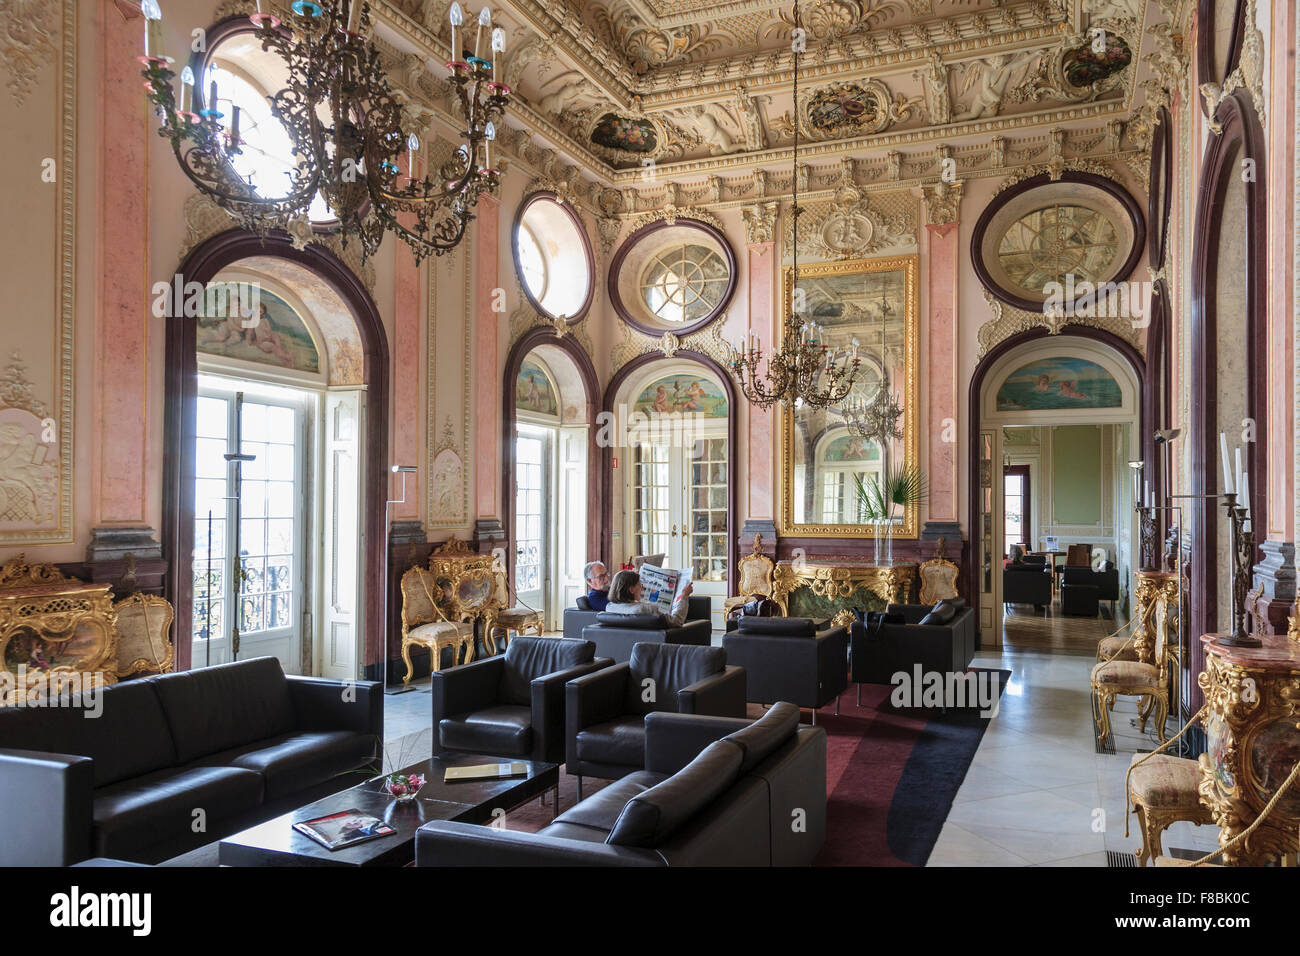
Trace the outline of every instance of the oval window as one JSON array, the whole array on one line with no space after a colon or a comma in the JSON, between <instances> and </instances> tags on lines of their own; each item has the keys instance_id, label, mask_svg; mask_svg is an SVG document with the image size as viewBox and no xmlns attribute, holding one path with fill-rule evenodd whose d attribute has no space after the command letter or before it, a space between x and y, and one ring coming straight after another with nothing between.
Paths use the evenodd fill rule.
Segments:
<instances>
[{"instance_id":1,"label":"oval window","mask_svg":"<svg viewBox=\"0 0 1300 956\"><path fill-rule=\"evenodd\" d=\"M699 221L678 219L673 223L662 221L643 227L627 239L612 261L609 279L611 302L624 321L649 334L658 335L670 331L680 334L700 328L720 314L730 300L735 284L734 256L723 236L712 226Z\"/></svg>"},{"instance_id":2,"label":"oval window","mask_svg":"<svg viewBox=\"0 0 1300 956\"><path fill-rule=\"evenodd\" d=\"M585 230L575 212L548 193L537 193L525 200L516 216L512 240L516 266L525 295L535 310L552 319L564 318L571 322L580 320L589 309L592 300L594 263Z\"/></svg>"}]
</instances>

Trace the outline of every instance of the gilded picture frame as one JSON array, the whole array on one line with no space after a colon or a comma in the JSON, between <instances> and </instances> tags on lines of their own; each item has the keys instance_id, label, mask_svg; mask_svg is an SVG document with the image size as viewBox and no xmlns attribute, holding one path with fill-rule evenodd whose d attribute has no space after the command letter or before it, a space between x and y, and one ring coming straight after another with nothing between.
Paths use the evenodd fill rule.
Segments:
<instances>
[{"instance_id":1,"label":"gilded picture frame","mask_svg":"<svg viewBox=\"0 0 1300 956\"><path fill-rule=\"evenodd\" d=\"M901 445L905 464L919 465L918 375L919 359L919 254L853 259L801 265L799 271L801 281L807 279L901 272L903 276L903 339L905 354L903 381L891 381L891 387L899 396L903 409ZM794 410L785 407L781 411L780 532L783 536L815 538L867 538L875 535L871 524L826 523L797 521L794 502L795 472ZM905 509L893 533L894 538L916 539L919 535L919 505ZM777 334L779 339L784 333L784 317L790 313L793 294L793 267L783 269L783 308Z\"/></svg>"}]
</instances>

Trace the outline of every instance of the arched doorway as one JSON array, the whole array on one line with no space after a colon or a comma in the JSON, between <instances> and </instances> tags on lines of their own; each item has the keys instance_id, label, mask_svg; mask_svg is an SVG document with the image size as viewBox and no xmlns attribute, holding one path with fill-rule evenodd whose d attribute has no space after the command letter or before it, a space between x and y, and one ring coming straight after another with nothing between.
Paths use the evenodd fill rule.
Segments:
<instances>
[{"instance_id":1,"label":"arched doorway","mask_svg":"<svg viewBox=\"0 0 1300 956\"><path fill-rule=\"evenodd\" d=\"M598 456L593 425L598 388L592 361L571 337L557 337L550 328L537 328L525 334L513 346L507 358L503 405L502 456L504 467L502 514L506 516L507 562L518 601L543 612L547 629L558 628L563 607L570 607L585 589L581 571L586 562L597 558L600 540L594 518L599 512L590 475Z\"/></svg>"},{"instance_id":2,"label":"arched doorway","mask_svg":"<svg viewBox=\"0 0 1300 956\"><path fill-rule=\"evenodd\" d=\"M1128 461L1142 457L1144 364L1134 347L1106 332L1089 328L1069 329L1050 338L1045 330L1028 331L1002 342L983 358L971 381L969 502L973 559L970 567L969 592L978 602L982 646L1001 646L1003 639L1003 564L1009 536L1018 531L1028 550L1043 550L1044 538L1055 537L1061 550L1068 544L1085 543L1117 564L1123 593L1136 533ZM1019 497L1019 521L1009 520L1006 501Z\"/></svg>"},{"instance_id":3,"label":"arched doorway","mask_svg":"<svg viewBox=\"0 0 1300 956\"><path fill-rule=\"evenodd\" d=\"M189 254L178 273L181 288L202 288L229 280L258 284L296 315L317 352L316 377L283 364L301 350L283 321L219 331L222 323L208 321L202 341L199 320L185 314L183 293L173 296L168 310L164 479L164 545L169 564L167 595L175 607L178 668L201 666L210 656L194 657L193 640L207 641L216 623L231 638L220 657L236 655L233 632L247 612L251 640L269 623L298 628L302 639L296 651L250 645L249 652L287 654L286 669L352 678L367 668L374 674L383 661L384 591L385 504L387 497L388 346L378 311L358 277L317 243L296 250L286 235L260 238L238 229L207 239ZM238 569L259 575L256 592L246 586L234 608L217 623L207 613L208 594L206 520L196 509L200 481L227 480L225 497L208 488L208 505L232 494L240 470L250 485L241 500L240 547L222 573L228 579ZM264 457L262 464L229 465L226 476L201 474L199 441L204 438L211 471L218 466L222 441L229 452L250 441ZM283 508L288 486L280 487L291 459L295 515L290 541L266 537L283 518L269 513L272 494ZM268 557L284 557L283 544L306 546L299 560L268 564ZM351 601L320 601L327 588L356 595ZM227 433L215 434L220 403L226 410ZM279 440L269 440L264 429L276 418ZM223 600L232 600L227 581L215 581ZM228 550L234 538L233 526L215 550ZM325 498L351 505L325 513ZM339 551L354 553L356 559L330 563ZM246 546L261 531L261 554ZM256 352L281 362L258 363ZM290 599L296 586L303 589L297 600ZM201 536L204 554L195 555ZM204 377L200 380L201 340Z\"/></svg>"},{"instance_id":4,"label":"arched doorway","mask_svg":"<svg viewBox=\"0 0 1300 956\"><path fill-rule=\"evenodd\" d=\"M729 571L736 563L736 395L730 376L707 355L681 350L670 358L655 354L644 355L622 367L607 387L598 435L604 458L605 512L603 552L616 567L633 556L663 554L667 566L692 569L694 593L713 598L713 628L723 629L723 602L729 591Z\"/></svg>"}]
</instances>

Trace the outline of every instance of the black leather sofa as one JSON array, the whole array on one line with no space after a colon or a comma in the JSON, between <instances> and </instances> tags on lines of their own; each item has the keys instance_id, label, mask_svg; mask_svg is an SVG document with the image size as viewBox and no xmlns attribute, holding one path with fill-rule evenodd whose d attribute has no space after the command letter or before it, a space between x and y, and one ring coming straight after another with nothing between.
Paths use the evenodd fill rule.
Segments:
<instances>
[{"instance_id":1,"label":"black leather sofa","mask_svg":"<svg viewBox=\"0 0 1300 956\"><path fill-rule=\"evenodd\" d=\"M596 624L598 612L591 609L584 594L576 598L576 607L564 609L564 638L575 639L583 639L583 629ZM692 595L688 599L688 607L685 621L709 621L711 626L711 600L709 596ZM598 648L597 656L602 656Z\"/></svg>"},{"instance_id":2,"label":"black leather sofa","mask_svg":"<svg viewBox=\"0 0 1300 956\"><path fill-rule=\"evenodd\" d=\"M566 772L578 777L578 792L581 799L582 775L614 779L643 769L645 715L661 711L735 717L745 717L746 692L744 668L726 665L726 653L722 648L643 643L633 647L630 660L571 680L566 686Z\"/></svg>"},{"instance_id":3,"label":"black leather sofa","mask_svg":"<svg viewBox=\"0 0 1300 956\"><path fill-rule=\"evenodd\" d=\"M614 662L594 657L594 643L560 638L518 636L511 641L504 655L498 655L431 674L433 753L464 752L555 762L564 760L565 683Z\"/></svg>"},{"instance_id":4,"label":"black leather sofa","mask_svg":"<svg viewBox=\"0 0 1300 956\"><path fill-rule=\"evenodd\" d=\"M891 684L892 675L901 671L912 674L916 665L920 665L923 672L961 672L969 667L974 656L977 642L975 610L963 603L947 624L923 624L919 622L935 609L925 605L889 605L884 613L902 618L904 623L886 623L873 630L856 620L850 627L850 667L860 703L862 683Z\"/></svg>"},{"instance_id":5,"label":"black leather sofa","mask_svg":"<svg viewBox=\"0 0 1300 956\"><path fill-rule=\"evenodd\" d=\"M1043 564L1013 563L1005 566L1003 570L1003 602L1009 604L1033 604L1037 610L1042 610L1052 603L1052 578Z\"/></svg>"},{"instance_id":6,"label":"black leather sofa","mask_svg":"<svg viewBox=\"0 0 1300 956\"><path fill-rule=\"evenodd\" d=\"M597 656L609 658L620 664L629 660L633 646L639 643L659 643L677 645L710 646L712 638L712 625L707 613L703 618L687 618L680 627L665 627L658 614L642 615L628 615L599 611L594 624L582 628L582 638L594 642Z\"/></svg>"},{"instance_id":7,"label":"black leather sofa","mask_svg":"<svg viewBox=\"0 0 1300 956\"><path fill-rule=\"evenodd\" d=\"M98 717L74 698L63 699L70 706L0 708L0 845L0 865L67 865L96 856L148 863L164 860L346 787L379 770L383 729L383 694L380 684L285 676L276 658L254 659L121 683L101 690Z\"/></svg>"},{"instance_id":8,"label":"black leather sofa","mask_svg":"<svg viewBox=\"0 0 1300 956\"><path fill-rule=\"evenodd\" d=\"M723 637L728 662L745 668L748 702L764 703L781 700L812 710L812 724L816 723L816 710L835 699L838 708L838 697L848 686L847 656L849 637L848 628L831 626L819 632L811 619L745 616L738 619L738 630Z\"/></svg>"},{"instance_id":9,"label":"black leather sofa","mask_svg":"<svg viewBox=\"0 0 1300 956\"><path fill-rule=\"evenodd\" d=\"M826 811L826 735L821 728L800 727L799 709L791 703L777 703L758 721L667 713L650 713L645 721L643 770L621 778L563 813L538 834L443 821L426 824L416 834L416 866L799 866L811 864L824 843ZM803 829L792 827L796 812L802 810Z\"/></svg>"}]
</instances>

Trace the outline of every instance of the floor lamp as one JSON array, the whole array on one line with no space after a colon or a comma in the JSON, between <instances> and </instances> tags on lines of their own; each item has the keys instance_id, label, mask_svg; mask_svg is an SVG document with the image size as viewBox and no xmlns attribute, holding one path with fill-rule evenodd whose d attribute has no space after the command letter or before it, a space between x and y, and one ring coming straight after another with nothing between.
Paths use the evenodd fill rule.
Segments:
<instances>
[{"instance_id":1,"label":"floor lamp","mask_svg":"<svg viewBox=\"0 0 1300 956\"><path fill-rule=\"evenodd\" d=\"M398 499L388 499L386 503L383 572L384 612L383 637L383 685L385 694L393 695L415 690L415 688L405 683L399 687L390 689L388 678L389 655L387 646L388 628L391 618L389 598L390 594L389 573L389 540L391 528L391 507L395 504L406 503L406 475L417 472L417 466L401 465L392 465L391 470L392 474L402 474L402 496Z\"/></svg>"}]
</instances>

